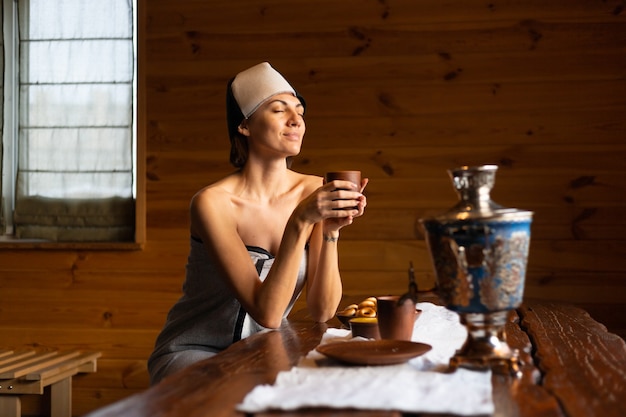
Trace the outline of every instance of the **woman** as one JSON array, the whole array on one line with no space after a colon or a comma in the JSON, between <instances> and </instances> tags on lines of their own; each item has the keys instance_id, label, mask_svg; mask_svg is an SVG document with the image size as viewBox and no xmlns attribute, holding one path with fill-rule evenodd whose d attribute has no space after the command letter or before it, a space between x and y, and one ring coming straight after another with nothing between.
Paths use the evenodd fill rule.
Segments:
<instances>
[{"instance_id":1,"label":"woman","mask_svg":"<svg viewBox=\"0 0 626 417\"><path fill-rule=\"evenodd\" d=\"M201 190L192 198L190 209L191 245L182 297L171 310L148 363L152 383L192 363L213 355L237 341L265 328L278 328L302 290L306 286L306 302L311 318L322 323L333 317L342 296L342 285L338 265L337 241L342 228L364 213L366 199L362 193L368 181L364 178L360 189L348 181L334 181L326 185L321 177L297 173L289 169L290 159L299 154L305 130L304 113L306 104L286 80L268 63L264 62L239 73L227 85L227 119L231 145L231 163L239 170Z\"/></svg>"}]
</instances>

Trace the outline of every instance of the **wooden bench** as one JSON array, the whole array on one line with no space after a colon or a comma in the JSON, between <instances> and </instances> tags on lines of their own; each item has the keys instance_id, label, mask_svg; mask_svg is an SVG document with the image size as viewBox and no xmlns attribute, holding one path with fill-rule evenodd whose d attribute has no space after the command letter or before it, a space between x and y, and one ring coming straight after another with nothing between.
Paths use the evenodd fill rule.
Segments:
<instances>
[{"instance_id":1,"label":"wooden bench","mask_svg":"<svg viewBox=\"0 0 626 417\"><path fill-rule=\"evenodd\" d=\"M71 417L72 411L72 376L78 373L87 372L95 372L97 368L96 360L101 356L100 352L85 352L76 350L66 351L41 351L33 350L13 351L0 349L0 417L21 417L21 405L20 396L26 394L43 394L45 387L50 386L51 392L51 417Z\"/></svg>"}]
</instances>

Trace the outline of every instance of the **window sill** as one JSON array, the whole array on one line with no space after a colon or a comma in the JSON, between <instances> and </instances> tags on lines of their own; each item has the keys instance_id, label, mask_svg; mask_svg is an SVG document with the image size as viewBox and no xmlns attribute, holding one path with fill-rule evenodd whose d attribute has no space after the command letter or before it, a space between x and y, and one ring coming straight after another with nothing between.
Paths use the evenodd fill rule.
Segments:
<instances>
[{"instance_id":1,"label":"window sill","mask_svg":"<svg viewBox=\"0 0 626 417\"><path fill-rule=\"evenodd\" d=\"M7 236L0 236L0 250L5 249L21 249L25 250L34 249L57 250L81 250L104 251L134 251L143 249L143 244L138 242L53 242L37 240L21 239L17 239Z\"/></svg>"}]
</instances>

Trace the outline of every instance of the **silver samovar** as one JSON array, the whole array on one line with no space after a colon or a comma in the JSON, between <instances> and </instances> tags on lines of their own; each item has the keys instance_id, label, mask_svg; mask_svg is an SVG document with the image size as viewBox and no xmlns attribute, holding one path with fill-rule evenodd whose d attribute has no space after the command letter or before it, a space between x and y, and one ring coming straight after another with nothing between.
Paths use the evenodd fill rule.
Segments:
<instances>
[{"instance_id":1,"label":"silver samovar","mask_svg":"<svg viewBox=\"0 0 626 417\"><path fill-rule=\"evenodd\" d=\"M464 345L450 360L451 368L462 367L479 369L490 368L497 372L519 375L520 371L519 353L507 344L504 329L510 311L520 306L523 298L527 260L529 249L532 212L502 207L491 200L490 193L495 181L497 165L484 165L473 167L462 167L448 171L460 200L454 207L438 216L419 220L425 230L427 245L434 267L439 295L447 308L458 313L462 323L468 328L468 337Z\"/></svg>"}]
</instances>

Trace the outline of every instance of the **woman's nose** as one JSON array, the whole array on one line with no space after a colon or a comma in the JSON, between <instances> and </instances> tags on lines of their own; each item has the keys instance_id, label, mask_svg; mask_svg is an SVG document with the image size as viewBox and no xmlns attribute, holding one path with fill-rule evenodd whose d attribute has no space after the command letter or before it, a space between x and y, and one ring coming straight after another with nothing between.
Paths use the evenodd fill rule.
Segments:
<instances>
[{"instance_id":1,"label":"woman's nose","mask_svg":"<svg viewBox=\"0 0 626 417\"><path fill-rule=\"evenodd\" d=\"M290 115L288 122L289 122L289 125L294 126L298 126L302 122L301 117L297 112L291 112Z\"/></svg>"}]
</instances>

